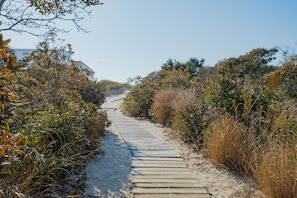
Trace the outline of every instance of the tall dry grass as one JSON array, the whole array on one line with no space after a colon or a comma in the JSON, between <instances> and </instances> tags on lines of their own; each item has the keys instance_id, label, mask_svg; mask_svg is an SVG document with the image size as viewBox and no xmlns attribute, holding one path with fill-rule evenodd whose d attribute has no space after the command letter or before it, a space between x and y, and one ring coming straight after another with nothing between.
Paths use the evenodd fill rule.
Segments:
<instances>
[{"instance_id":1,"label":"tall dry grass","mask_svg":"<svg viewBox=\"0 0 297 198\"><path fill-rule=\"evenodd\" d=\"M173 102L176 98L178 94L178 91L173 89L169 89L167 90L162 90L157 93L154 98L154 101L152 107L152 113L155 118L156 118L157 122L163 125L169 125L171 124L174 113Z\"/></svg>"},{"instance_id":2,"label":"tall dry grass","mask_svg":"<svg viewBox=\"0 0 297 198\"><path fill-rule=\"evenodd\" d=\"M262 163L258 165L254 171L254 175L259 184L261 189L267 197L272 198L297 198L297 150L296 145L292 144L282 145L275 144L271 146L268 152L262 153L261 157L262 159Z\"/></svg>"},{"instance_id":3,"label":"tall dry grass","mask_svg":"<svg viewBox=\"0 0 297 198\"><path fill-rule=\"evenodd\" d=\"M208 143L209 153L215 163L224 164L230 168L234 168L242 172L255 178L261 189L268 198L293 198L297 197L297 133L297 119L296 108L292 101L288 101L280 105L272 105L264 112L259 113L255 112L246 118L250 122L242 122L235 118L227 115L212 123L209 129L210 135L210 139Z\"/></svg>"},{"instance_id":4,"label":"tall dry grass","mask_svg":"<svg viewBox=\"0 0 297 198\"><path fill-rule=\"evenodd\" d=\"M248 129L245 125L237 121L233 117L225 116L217 121L212 123L210 129L210 139L208 143L209 152L210 156L216 164L224 164L229 167L238 170L244 174L251 175L252 171L252 165L255 161L253 149L255 145L255 139L253 135L253 131Z\"/></svg>"}]
</instances>

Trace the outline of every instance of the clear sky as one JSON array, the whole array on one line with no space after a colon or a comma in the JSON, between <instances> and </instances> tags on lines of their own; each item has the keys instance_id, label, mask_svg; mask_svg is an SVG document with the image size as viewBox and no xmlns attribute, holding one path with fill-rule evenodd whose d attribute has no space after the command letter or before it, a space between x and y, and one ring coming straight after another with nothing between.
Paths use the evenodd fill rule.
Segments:
<instances>
[{"instance_id":1,"label":"clear sky","mask_svg":"<svg viewBox=\"0 0 297 198\"><path fill-rule=\"evenodd\" d=\"M104 5L93 8L92 19L87 18L82 25L93 31L89 33L78 32L71 26L73 31L66 34L60 34L58 38L63 38L72 45L75 52L74 59L83 61L94 70L97 80L107 79L119 82L126 82L128 78L139 75L143 77L151 72L159 70L163 64L170 58L183 62L193 57L200 59L205 58L205 65L212 66L222 59L242 55L258 47L270 48L275 47L292 47L297 45L297 0L291 0L102 0ZM4 32L4 38L12 38L11 47L16 48L34 48L40 40L25 34L21 35L10 32ZM70 24L62 24L68 28Z\"/></svg>"}]
</instances>

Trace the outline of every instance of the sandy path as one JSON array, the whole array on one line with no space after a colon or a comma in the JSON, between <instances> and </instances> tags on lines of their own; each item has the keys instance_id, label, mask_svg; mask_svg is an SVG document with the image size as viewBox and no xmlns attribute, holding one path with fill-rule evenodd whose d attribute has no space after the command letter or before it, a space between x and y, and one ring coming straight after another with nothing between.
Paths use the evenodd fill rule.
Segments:
<instances>
[{"instance_id":1,"label":"sandy path","mask_svg":"<svg viewBox=\"0 0 297 198\"><path fill-rule=\"evenodd\" d=\"M245 198L249 197L260 198L264 197L260 190L256 189L252 182L237 175L229 171L223 167L214 166L210 160L199 154L189 145L184 143L174 136L172 131L169 129L161 127L157 124L143 120L138 120L138 122L146 129L156 136L162 139L175 150L183 156L187 165L197 177L201 183L208 187L209 192L216 198L225 198L232 197ZM102 156L90 163L87 167L87 178L88 176L86 194L105 198L106 197L129 197L131 192L131 185L129 176L131 164L131 153L116 131L111 128L103 139L103 143L102 148L104 152ZM122 95L108 98L109 103L105 104L107 108L119 106L124 96Z\"/></svg>"},{"instance_id":2,"label":"sandy path","mask_svg":"<svg viewBox=\"0 0 297 198\"><path fill-rule=\"evenodd\" d=\"M130 175L131 169L131 153L127 146L111 126L105 133L105 135L102 140L102 147L103 153L96 159L88 163L86 170L87 177L85 194L89 197L116 198L129 197L131 189Z\"/></svg>"}]
</instances>

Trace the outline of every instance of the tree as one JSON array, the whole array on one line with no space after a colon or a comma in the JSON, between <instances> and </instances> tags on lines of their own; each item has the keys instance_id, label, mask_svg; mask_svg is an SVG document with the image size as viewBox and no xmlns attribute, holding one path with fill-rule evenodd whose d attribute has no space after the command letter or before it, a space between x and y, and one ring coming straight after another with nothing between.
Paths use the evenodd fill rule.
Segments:
<instances>
[{"instance_id":1,"label":"tree","mask_svg":"<svg viewBox=\"0 0 297 198\"><path fill-rule=\"evenodd\" d=\"M0 31L12 31L20 33L28 33L32 35L39 36L44 36L48 32L69 32L69 30L64 29L57 26L56 22L61 21L73 22L78 31L88 31L82 27L80 23L84 18L92 13L89 9L91 6L100 5L102 4L100 0L0 0L0 20L3 23L0 29Z\"/></svg>"},{"instance_id":2,"label":"tree","mask_svg":"<svg viewBox=\"0 0 297 198\"><path fill-rule=\"evenodd\" d=\"M193 75L191 76L196 76L198 72L198 71L202 66L203 68L204 63L204 59L199 60L196 58L190 58L187 62L183 63L180 62L176 60L171 60L173 59L166 60L168 61L161 66L162 70L172 70L174 69L179 70L179 69L186 70L186 69Z\"/></svg>"}]
</instances>

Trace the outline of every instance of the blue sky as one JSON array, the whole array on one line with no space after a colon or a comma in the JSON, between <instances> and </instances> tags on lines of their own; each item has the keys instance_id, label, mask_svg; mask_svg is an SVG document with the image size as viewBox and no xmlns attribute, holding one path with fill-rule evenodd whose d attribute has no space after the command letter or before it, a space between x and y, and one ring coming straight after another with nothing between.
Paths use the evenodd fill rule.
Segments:
<instances>
[{"instance_id":1,"label":"blue sky","mask_svg":"<svg viewBox=\"0 0 297 198\"><path fill-rule=\"evenodd\" d=\"M84 62L94 70L97 80L107 79L119 82L126 82L128 78L139 75L143 77L152 72L160 69L162 64L170 58L183 62L193 57L200 59L205 58L205 65L212 66L224 58L239 56L259 47L269 48L276 47L292 47L297 45L297 0L291 0L162 0L102 0L104 5L93 8L91 19L87 18L82 25L93 31L89 33L77 32L74 27L69 24L61 24L74 30L69 33L60 34L58 38L64 38L66 43L72 44L75 54L73 58ZM11 47L16 48L34 48L40 40L25 34L21 35L10 32L4 32L4 38L12 38Z\"/></svg>"}]
</instances>

